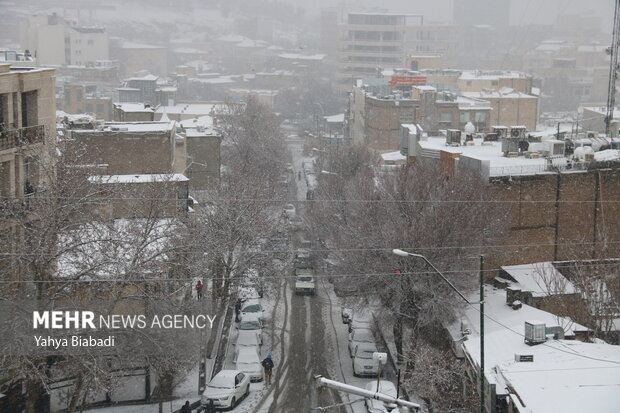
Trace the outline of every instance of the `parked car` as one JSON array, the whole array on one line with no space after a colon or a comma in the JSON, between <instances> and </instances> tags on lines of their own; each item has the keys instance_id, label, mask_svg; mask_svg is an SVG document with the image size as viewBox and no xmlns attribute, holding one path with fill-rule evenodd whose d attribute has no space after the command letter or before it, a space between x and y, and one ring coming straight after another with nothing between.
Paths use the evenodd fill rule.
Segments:
<instances>
[{"instance_id":1,"label":"parked car","mask_svg":"<svg viewBox=\"0 0 620 413\"><path fill-rule=\"evenodd\" d=\"M308 294L313 295L315 294L315 290L314 271L311 269L296 269L295 272L296 276L295 283L295 294L297 295Z\"/></svg>"},{"instance_id":2,"label":"parked car","mask_svg":"<svg viewBox=\"0 0 620 413\"><path fill-rule=\"evenodd\" d=\"M295 253L294 264L294 268L299 269L305 269L312 268L312 263L310 251L306 249L298 249Z\"/></svg>"},{"instance_id":3,"label":"parked car","mask_svg":"<svg viewBox=\"0 0 620 413\"><path fill-rule=\"evenodd\" d=\"M397 389L392 382L385 380L379 380L379 384L377 386L377 381L373 381L369 382L366 386L366 390L376 392L378 387L378 392L387 395L391 397L396 397L397 393ZM394 412L396 410L388 410L383 401L367 398L366 397L365 402L368 412L369 413L387 413L390 411Z\"/></svg>"},{"instance_id":4,"label":"parked car","mask_svg":"<svg viewBox=\"0 0 620 413\"><path fill-rule=\"evenodd\" d=\"M237 327L240 330L262 330L262 322L260 317L255 314L246 313L245 315L242 315L239 323Z\"/></svg>"},{"instance_id":5,"label":"parked car","mask_svg":"<svg viewBox=\"0 0 620 413\"><path fill-rule=\"evenodd\" d=\"M349 308L342 307L341 312L341 314L342 320L344 324L348 324L351 320L353 314L353 310Z\"/></svg>"},{"instance_id":6,"label":"parked car","mask_svg":"<svg viewBox=\"0 0 620 413\"><path fill-rule=\"evenodd\" d=\"M373 322L371 319L363 318L359 316L354 315L351 319L350 323L349 324L349 331L350 333L357 329L371 329L373 324Z\"/></svg>"},{"instance_id":7,"label":"parked car","mask_svg":"<svg viewBox=\"0 0 620 413\"><path fill-rule=\"evenodd\" d=\"M353 357L353 352L356 346L362 343L375 343L374 335L371 330L367 329L357 329L349 334L349 344L348 344L350 356Z\"/></svg>"},{"instance_id":8,"label":"parked car","mask_svg":"<svg viewBox=\"0 0 620 413\"><path fill-rule=\"evenodd\" d=\"M262 344L262 333L258 330L240 330L235 344L237 348L244 347L254 347L259 348Z\"/></svg>"},{"instance_id":9,"label":"parked car","mask_svg":"<svg viewBox=\"0 0 620 413\"><path fill-rule=\"evenodd\" d=\"M236 369L242 371L250 377L250 381L260 381L263 379L262 368L259 356L255 348L245 347L240 347L236 349L235 364Z\"/></svg>"},{"instance_id":10,"label":"parked car","mask_svg":"<svg viewBox=\"0 0 620 413\"><path fill-rule=\"evenodd\" d=\"M295 216L289 219L289 223L290 227L294 230L299 230L303 228L304 223L302 219L298 216Z\"/></svg>"},{"instance_id":11,"label":"parked car","mask_svg":"<svg viewBox=\"0 0 620 413\"><path fill-rule=\"evenodd\" d=\"M242 303L240 313L242 317L248 314L252 314L257 315L261 320L263 315L263 309L258 299L248 299Z\"/></svg>"},{"instance_id":12,"label":"parked car","mask_svg":"<svg viewBox=\"0 0 620 413\"><path fill-rule=\"evenodd\" d=\"M296 209L294 205L292 204L286 204L284 208L284 212L289 219L290 219L296 216Z\"/></svg>"},{"instance_id":13,"label":"parked car","mask_svg":"<svg viewBox=\"0 0 620 413\"><path fill-rule=\"evenodd\" d=\"M237 370L220 370L211 380L207 386L201 398L201 406L207 406L212 399L214 406L218 408L234 408L238 403L241 400L249 394L250 381L250 377L241 371Z\"/></svg>"},{"instance_id":14,"label":"parked car","mask_svg":"<svg viewBox=\"0 0 620 413\"><path fill-rule=\"evenodd\" d=\"M354 376L377 376L379 372L379 364L373 360L373 353L378 351L375 343L360 343L355 346L352 353L353 359L352 361L353 365L353 370Z\"/></svg>"}]
</instances>

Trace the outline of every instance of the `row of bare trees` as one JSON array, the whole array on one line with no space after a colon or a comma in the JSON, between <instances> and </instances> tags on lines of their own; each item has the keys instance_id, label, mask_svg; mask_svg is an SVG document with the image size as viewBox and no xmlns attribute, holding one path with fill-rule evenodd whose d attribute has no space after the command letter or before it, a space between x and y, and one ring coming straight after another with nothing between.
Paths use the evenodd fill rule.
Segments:
<instances>
[{"instance_id":1,"label":"row of bare trees","mask_svg":"<svg viewBox=\"0 0 620 413\"><path fill-rule=\"evenodd\" d=\"M496 204L491 202L484 183L478 176L463 173L452 177L445 176L435 164L421 162L390 169L376 165L373 155L362 147L351 147L323 153L319 168L329 173L321 174L320 183L310 207L311 224L315 237L325 240L335 257L332 277L337 284L340 278L358 287L357 305L380 302L393 323L397 347L411 369L407 372L408 382L437 411L453 411L457 408L467 409L470 399L462 397L463 369L456 366L446 354L446 349L442 344L442 325L452 320L460 301L440 277L421 260L413 258L397 258L390 252L395 247L424 255L450 278L451 282L464 292L476 289L478 278L478 254L482 252L488 239L498 237L505 231L504 211ZM412 333L407 338L402 337L402 324Z\"/></svg>"},{"instance_id":2,"label":"row of bare trees","mask_svg":"<svg viewBox=\"0 0 620 413\"><path fill-rule=\"evenodd\" d=\"M66 163L62 141L57 149L43 148L38 156L40 183L33 194L20 199L3 199L1 211L0 302L10 308L15 317L2 317L3 326L13 332L10 340L2 340L0 351L0 371L4 372L2 380L24 381L27 387L26 411L33 412L39 408L39 396L61 382L70 382L63 393L68 411L76 411L104 394L111 394L123 386L122 371L141 368L158 378L146 392L168 399L178 378L198 363L197 338L183 330L182 336L161 334L149 330L127 329L116 331L117 346L113 348L88 348L75 352L32 347L31 308L49 309L50 302L69 303L83 309L97 308L102 314L152 314L165 308L171 313L190 314L217 309L185 300L192 288L194 278L212 279L220 294L226 295L233 277L249 266L268 266L270 262L255 245L257 239L269 236L276 221L280 192L277 183L286 166L284 149L275 115L250 97L245 105L228 104L217 117L223 136L223 171L220 185L200 195L193 214L183 208L188 199L179 199L175 183L145 184L134 190L122 189L87 179L93 172L89 168ZM113 208L122 208L123 216L120 220ZM25 327L18 323L28 320Z\"/></svg>"}]
</instances>

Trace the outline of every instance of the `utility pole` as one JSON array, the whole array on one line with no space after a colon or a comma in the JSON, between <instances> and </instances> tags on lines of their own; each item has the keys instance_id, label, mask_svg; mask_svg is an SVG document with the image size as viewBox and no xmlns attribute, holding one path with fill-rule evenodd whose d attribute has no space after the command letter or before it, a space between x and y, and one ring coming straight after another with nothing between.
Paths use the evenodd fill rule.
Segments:
<instances>
[{"instance_id":1,"label":"utility pole","mask_svg":"<svg viewBox=\"0 0 620 413\"><path fill-rule=\"evenodd\" d=\"M484 349L484 256L480 254L479 288L480 314L480 413L485 413L485 390L484 355L485 354Z\"/></svg>"},{"instance_id":2,"label":"utility pole","mask_svg":"<svg viewBox=\"0 0 620 413\"><path fill-rule=\"evenodd\" d=\"M613 37L611 47L607 50L610 52L611 56L607 103L605 122L606 124L606 135L609 136L610 132L611 123L613 119L615 104L616 84L618 72L618 37L620 30L620 0L616 0L614 16Z\"/></svg>"}]
</instances>

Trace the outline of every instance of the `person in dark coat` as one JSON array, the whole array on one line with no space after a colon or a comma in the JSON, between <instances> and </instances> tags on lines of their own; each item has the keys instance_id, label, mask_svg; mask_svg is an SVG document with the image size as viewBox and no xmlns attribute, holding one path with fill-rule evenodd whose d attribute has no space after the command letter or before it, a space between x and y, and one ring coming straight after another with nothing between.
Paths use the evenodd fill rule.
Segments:
<instances>
[{"instance_id":1,"label":"person in dark coat","mask_svg":"<svg viewBox=\"0 0 620 413\"><path fill-rule=\"evenodd\" d=\"M237 322L241 321L240 320L241 303L241 299L237 299L236 303L235 304L235 321Z\"/></svg>"},{"instance_id":2,"label":"person in dark coat","mask_svg":"<svg viewBox=\"0 0 620 413\"><path fill-rule=\"evenodd\" d=\"M209 400L209 404L205 407L205 409L204 413L215 413L215 405L213 404L213 400Z\"/></svg>"},{"instance_id":3,"label":"person in dark coat","mask_svg":"<svg viewBox=\"0 0 620 413\"><path fill-rule=\"evenodd\" d=\"M186 401L184 405L182 407L180 411L180 413L191 413L192 408L191 410L190 402L188 401Z\"/></svg>"},{"instance_id":4,"label":"person in dark coat","mask_svg":"<svg viewBox=\"0 0 620 413\"><path fill-rule=\"evenodd\" d=\"M273 359L271 354L268 354L266 358L261 362L262 367L263 366L265 374L265 382L266 386L271 384L272 372L274 365Z\"/></svg>"},{"instance_id":5,"label":"person in dark coat","mask_svg":"<svg viewBox=\"0 0 620 413\"><path fill-rule=\"evenodd\" d=\"M202 298L203 292L202 294L203 289L203 285L201 281L202 280L198 280L196 284L197 297L198 299L202 299Z\"/></svg>"}]
</instances>

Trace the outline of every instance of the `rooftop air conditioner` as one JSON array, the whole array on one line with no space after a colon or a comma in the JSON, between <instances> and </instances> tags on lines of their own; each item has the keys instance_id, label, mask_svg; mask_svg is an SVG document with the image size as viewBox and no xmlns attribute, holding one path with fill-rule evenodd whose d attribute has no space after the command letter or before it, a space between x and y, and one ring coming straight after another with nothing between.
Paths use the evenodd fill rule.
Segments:
<instances>
[{"instance_id":1,"label":"rooftop air conditioner","mask_svg":"<svg viewBox=\"0 0 620 413\"><path fill-rule=\"evenodd\" d=\"M529 345L533 345L543 343L546 341L546 327L545 323L536 321L525 321L525 343Z\"/></svg>"}]
</instances>

